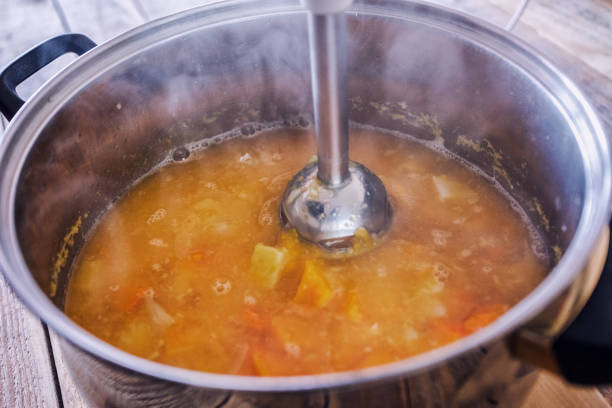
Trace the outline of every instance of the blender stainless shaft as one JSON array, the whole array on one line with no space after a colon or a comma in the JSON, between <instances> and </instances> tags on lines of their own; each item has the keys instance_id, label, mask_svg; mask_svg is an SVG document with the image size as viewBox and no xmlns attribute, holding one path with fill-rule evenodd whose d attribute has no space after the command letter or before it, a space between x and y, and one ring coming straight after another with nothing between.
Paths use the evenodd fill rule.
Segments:
<instances>
[{"instance_id":1,"label":"blender stainless shaft","mask_svg":"<svg viewBox=\"0 0 612 408\"><path fill-rule=\"evenodd\" d=\"M318 153L317 162L308 164L289 182L282 199L280 213L283 224L287 227L296 229L300 237L321 247L343 254L353 255L371 247L372 239L385 234L391 222L392 210L385 188L381 180L361 164L349 161L348 144L347 76L346 51L345 39L346 33L344 10L351 4L353 0L302 0L309 12L308 17L313 98Z\"/></svg>"},{"instance_id":2,"label":"blender stainless shaft","mask_svg":"<svg viewBox=\"0 0 612 408\"><path fill-rule=\"evenodd\" d=\"M324 183L332 187L343 184L349 176L348 137L348 129L346 84L344 80L346 76L346 69L345 52L338 52L345 50L345 21L343 13L323 14L317 14L310 12L308 18L308 25L310 40L310 53L313 99L318 152L318 178Z\"/></svg>"}]
</instances>

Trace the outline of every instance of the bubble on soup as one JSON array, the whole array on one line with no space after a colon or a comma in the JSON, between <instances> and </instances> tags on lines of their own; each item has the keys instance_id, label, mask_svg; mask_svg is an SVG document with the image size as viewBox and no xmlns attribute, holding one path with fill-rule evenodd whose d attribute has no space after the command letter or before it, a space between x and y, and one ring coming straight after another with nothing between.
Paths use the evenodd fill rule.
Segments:
<instances>
[{"instance_id":1,"label":"bubble on soup","mask_svg":"<svg viewBox=\"0 0 612 408\"><path fill-rule=\"evenodd\" d=\"M414 341L418 339L419 337L419 335L417 331L412 327L407 327L404 332L404 338L409 341Z\"/></svg>"},{"instance_id":2,"label":"bubble on soup","mask_svg":"<svg viewBox=\"0 0 612 408\"><path fill-rule=\"evenodd\" d=\"M452 233L447 231L439 230L435 229L430 233L432 233L434 244L440 246L444 246L448 243L448 238L452 236Z\"/></svg>"},{"instance_id":3,"label":"bubble on soup","mask_svg":"<svg viewBox=\"0 0 612 408\"><path fill-rule=\"evenodd\" d=\"M300 355L301 349L299 345L294 343L285 343L284 348L284 349L287 353L288 354L294 357L298 357Z\"/></svg>"},{"instance_id":4,"label":"bubble on soup","mask_svg":"<svg viewBox=\"0 0 612 408\"><path fill-rule=\"evenodd\" d=\"M440 263L435 263L434 266L434 275L438 281L443 282L447 279L449 274L448 269L446 266Z\"/></svg>"},{"instance_id":5,"label":"bubble on soup","mask_svg":"<svg viewBox=\"0 0 612 408\"><path fill-rule=\"evenodd\" d=\"M253 164L254 162L253 158L252 157L249 153L246 153L241 156L240 157L238 161L241 163L246 164Z\"/></svg>"},{"instance_id":6,"label":"bubble on soup","mask_svg":"<svg viewBox=\"0 0 612 408\"><path fill-rule=\"evenodd\" d=\"M221 235L227 235L232 233L234 229L234 227L231 223L227 222L218 222L213 225L211 229L216 233L217 233Z\"/></svg>"},{"instance_id":7,"label":"bubble on soup","mask_svg":"<svg viewBox=\"0 0 612 408\"><path fill-rule=\"evenodd\" d=\"M212 286L213 291L218 295L224 295L228 294L231 290L232 286L231 282L227 279L223 278L219 278L214 281L214 282Z\"/></svg>"},{"instance_id":8,"label":"bubble on soup","mask_svg":"<svg viewBox=\"0 0 612 408\"><path fill-rule=\"evenodd\" d=\"M154 213L149 216L146 222L146 223L150 225L160 221L167 215L167 210L163 208L158 208Z\"/></svg>"},{"instance_id":9,"label":"bubble on soup","mask_svg":"<svg viewBox=\"0 0 612 408\"><path fill-rule=\"evenodd\" d=\"M434 276L422 287L421 292L425 294L435 294L439 293L443 291L445 287L445 285L444 281L437 279L434 271Z\"/></svg>"},{"instance_id":10,"label":"bubble on soup","mask_svg":"<svg viewBox=\"0 0 612 408\"><path fill-rule=\"evenodd\" d=\"M172 155L172 159L177 162L185 161L185 160L189 158L190 154L190 152L188 148L184 147L179 147L174 151Z\"/></svg>"},{"instance_id":11,"label":"bubble on soup","mask_svg":"<svg viewBox=\"0 0 612 408\"><path fill-rule=\"evenodd\" d=\"M466 219L466 217L461 217L453 220L452 223L456 225L463 225L465 223Z\"/></svg>"},{"instance_id":12,"label":"bubble on soup","mask_svg":"<svg viewBox=\"0 0 612 408\"><path fill-rule=\"evenodd\" d=\"M446 315L447 311L445 307L442 303L438 301L433 304L431 309L432 315L438 317L442 317Z\"/></svg>"},{"instance_id":13,"label":"bubble on soup","mask_svg":"<svg viewBox=\"0 0 612 408\"><path fill-rule=\"evenodd\" d=\"M149 244L152 246L163 248L168 247L168 245L166 242L159 238L154 238L150 240L149 239Z\"/></svg>"},{"instance_id":14,"label":"bubble on soup","mask_svg":"<svg viewBox=\"0 0 612 408\"><path fill-rule=\"evenodd\" d=\"M480 236L478 240L479 244L481 247L485 247L492 248L496 246L497 242L496 238L492 236Z\"/></svg>"}]
</instances>

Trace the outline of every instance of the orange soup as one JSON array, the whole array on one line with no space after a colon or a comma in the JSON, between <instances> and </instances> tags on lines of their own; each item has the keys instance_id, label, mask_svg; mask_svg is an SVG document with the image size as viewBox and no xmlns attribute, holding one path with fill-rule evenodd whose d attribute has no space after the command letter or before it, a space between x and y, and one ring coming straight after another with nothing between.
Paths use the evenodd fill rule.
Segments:
<instances>
[{"instance_id":1,"label":"orange soup","mask_svg":"<svg viewBox=\"0 0 612 408\"><path fill-rule=\"evenodd\" d=\"M533 250L540 244L515 205L489 180L454 160L415 141L371 130L351 129L351 158L366 165L383 180L392 200L395 214L390 232L372 250L346 259L331 259L300 240L294 230L282 230L278 216L280 198L289 180L315 153L314 143L306 130L273 130L246 139L236 138L193 153L187 161L166 165L137 184L102 217L89 237L75 265L66 300L66 313L81 326L109 343L132 354L174 366L217 373L270 376L301 375L356 369L399 360L450 343L491 323L534 288L543 279L549 262Z\"/></svg>"}]
</instances>

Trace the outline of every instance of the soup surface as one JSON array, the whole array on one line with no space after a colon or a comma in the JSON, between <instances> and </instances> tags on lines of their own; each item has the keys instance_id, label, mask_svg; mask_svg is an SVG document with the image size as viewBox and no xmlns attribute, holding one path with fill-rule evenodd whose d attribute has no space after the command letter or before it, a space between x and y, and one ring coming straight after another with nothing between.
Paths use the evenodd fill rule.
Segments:
<instances>
[{"instance_id":1,"label":"soup surface","mask_svg":"<svg viewBox=\"0 0 612 408\"><path fill-rule=\"evenodd\" d=\"M370 251L348 259L329 259L297 238L295 231L281 230L278 217L279 200L288 181L316 152L310 133L303 130L272 130L248 139L233 139L192 154L189 161L165 166L139 183L102 217L79 257L67 295L66 311L77 323L104 340L135 355L176 366L218 373L273 376L310 374L355 369L394 361L450 343L492 322L537 285L545 276L547 261L534 253L535 237L507 198L483 177L447 157L413 141L365 129L351 129L351 158L366 165L385 182L395 210L392 228L382 242Z\"/></svg>"}]
</instances>

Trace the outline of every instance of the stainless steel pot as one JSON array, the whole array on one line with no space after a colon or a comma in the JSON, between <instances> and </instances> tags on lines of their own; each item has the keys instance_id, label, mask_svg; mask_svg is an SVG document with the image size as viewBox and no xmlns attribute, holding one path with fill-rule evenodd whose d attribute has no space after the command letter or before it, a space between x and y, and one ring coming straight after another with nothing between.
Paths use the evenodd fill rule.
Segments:
<instances>
[{"instance_id":1,"label":"stainless steel pot","mask_svg":"<svg viewBox=\"0 0 612 408\"><path fill-rule=\"evenodd\" d=\"M0 75L0 108L12 119L1 143L0 163L0 261L5 276L21 300L63 338L61 348L80 391L94 406L119 407L154 406L353 406L357 405L484 406L519 404L533 380L532 370L518 357L544 365L577 382L612 381L612 313L608 300L612 290L612 276L606 273L588 303L576 319L601 274L607 248L611 184L610 148L596 115L576 86L545 59L508 33L470 17L430 5L397 0L357 1L347 15L351 38L349 46L351 120L445 143L445 147L499 180L538 224L556 260L549 275L535 290L493 324L457 342L410 359L357 371L299 377L258 378L202 373L155 363L120 351L78 327L61 312L72 261L88 231L106 208L133 184L176 149L195 140L213 142L216 135L232 131L249 134L266 125L303 126L311 113L305 16L297 0L237 1L216 3L149 23L99 46L78 35L57 37L27 52ZM63 52L85 53L41 88L24 106L14 92L17 83Z\"/></svg>"}]
</instances>

